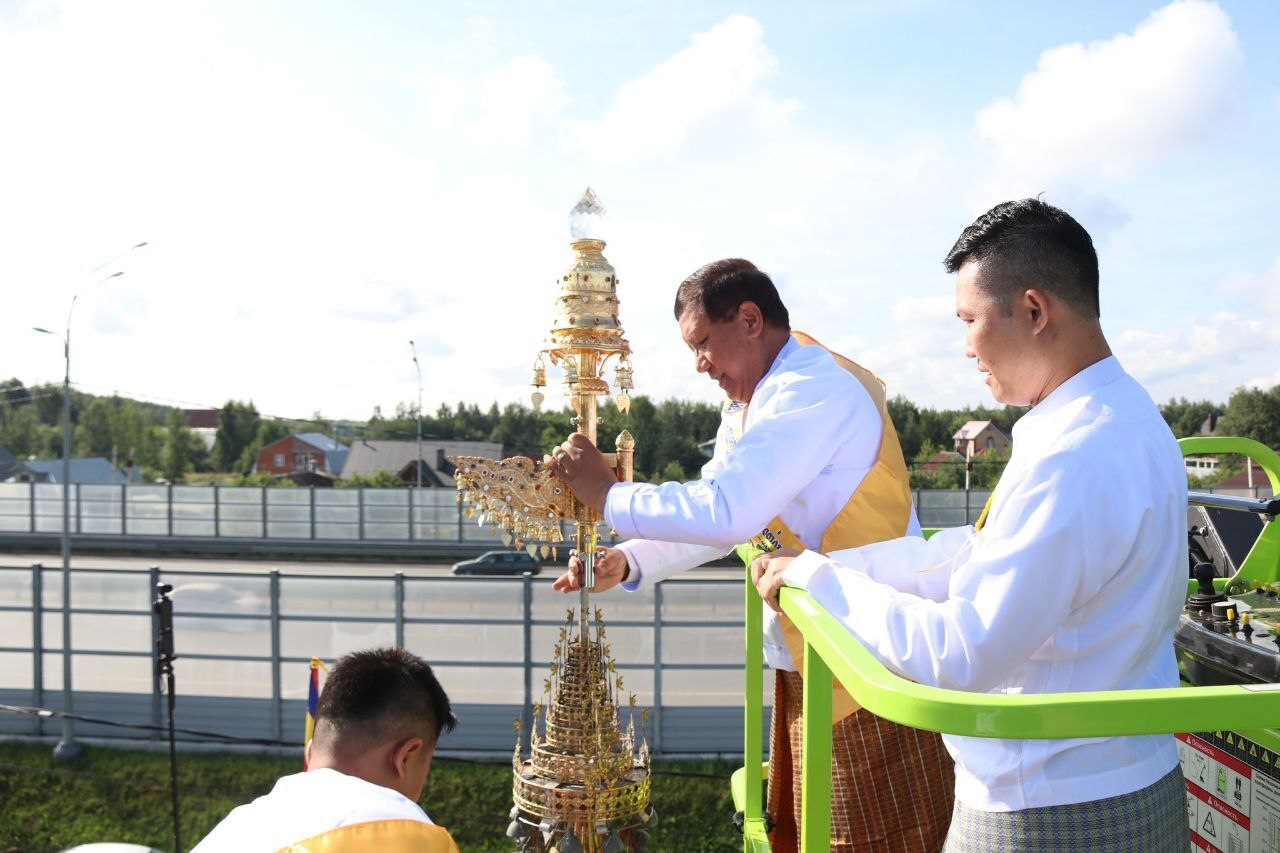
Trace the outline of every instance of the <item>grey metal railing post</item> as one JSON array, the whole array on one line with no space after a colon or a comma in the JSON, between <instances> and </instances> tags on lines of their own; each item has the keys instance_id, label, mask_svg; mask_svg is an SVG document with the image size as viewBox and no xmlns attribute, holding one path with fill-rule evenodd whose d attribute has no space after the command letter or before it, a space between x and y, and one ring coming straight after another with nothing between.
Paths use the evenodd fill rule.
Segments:
<instances>
[{"instance_id":1,"label":"grey metal railing post","mask_svg":"<svg viewBox=\"0 0 1280 853\"><path fill-rule=\"evenodd\" d=\"M532 574L524 571L522 581L523 605L523 673L524 690L523 694L521 746L522 750L527 748L531 739L532 727L534 723L532 715L533 687L532 630Z\"/></svg>"},{"instance_id":2,"label":"grey metal railing post","mask_svg":"<svg viewBox=\"0 0 1280 853\"><path fill-rule=\"evenodd\" d=\"M153 729L151 735L152 740L160 738L162 721L161 714L161 696L162 692L161 675L154 658L155 650L155 641L159 634L159 615L153 607L151 611L152 669L151 722ZM160 581L160 570L158 565L154 565L149 568L148 602L150 602Z\"/></svg>"},{"instance_id":3,"label":"grey metal railing post","mask_svg":"<svg viewBox=\"0 0 1280 853\"><path fill-rule=\"evenodd\" d=\"M316 487L312 486L309 490L309 521L310 539L316 539Z\"/></svg>"},{"instance_id":4,"label":"grey metal railing post","mask_svg":"<svg viewBox=\"0 0 1280 853\"><path fill-rule=\"evenodd\" d=\"M42 579L43 563L35 563L32 567L33 675L33 704L38 708L44 706L43 671L43 583ZM40 735L44 733L43 716L38 716L35 720L35 734Z\"/></svg>"},{"instance_id":5,"label":"grey metal railing post","mask_svg":"<svg viewBox=\"0 0 1280 853\"><path fill-rule=\"evenodd\" d=\"M364 487L357 488L358 512L358 538L362 541L365 537L365 516Z\"/></svg>"},{"instance_id":6,"label":"grey metal railing post","mask_svg":"<svg viewBox=\"0 0 1280 853\"><path fill-rule=\"evenodd\" d=\"M37 531L37 514L36 509L37 505L36 496L36 485L33 480L29 485L29 532L34 533Z\"/></svg>"},{"instance_id":7,"label":"grey metal railing post","mask_svg":"<svg viewBox=\"0 0 1280 853\"><path fill-rule=\"evenodd\" d=\"M411 541L415 540L415 492L418 489L409 489L407 493L407 511L408 533L408 540Z\"/></svg>"},{"instance_id":8,"label":"grey metal railing post","mask_svg":"<svg viewBox=\"0 0 1280 853\"><path fill-rule=\"evenodd\" d=\"M216 482L213 486L213 494L214 498L213 505L213 509L214 537L217 538L221 536L220 525L220 487Z\"/></svg>"},{"instance_id":9,"label":"grey metal railing post","mask_svg":"<svg viewBox=\"0 0 1280 853\"><path fill-rule=\"evenodd\" d=\"M75 505L76 509L75 518L75 532L78 534L83 532L82 519L82 484L76 482L75 487Z\"/></svg>"},{"instance_id":10,"label":"grey metal railing post","mask_svg":"<svg viewBox=\"0 0 1280 853\"><path fill-rule=\"evenodd\" d=\"M127 524L127 496L126 485L122 483L120 486L120 531L121 535L127 535L128 531Z\"/></svg>"},{"instance_id":11,"label":"grey metal railing post","mask_svg":"<svg viewBox=\"0 0 1280 853\"><path fill-rule=\"evenodd\" d=\"M172 537L174 532L173 490L173 483L167 485L167 535Z\"/></svg>"},{"instance_id":12,"label":"grey metal railing post","mask_svg":"<svg viewBox=\"0 0 1280 853\"><path fill-rule=\"evenodd\" d=\"M261 512L262 538L267 538L268 532L268 503L267 488L265 485L261 487L261 504L260 508Z\"/></svg>"},{"instance_id":13,"label":"grey metal railing post","mask_svg":"<svg viewBox=\"0 0 1280 853\"><path fill-rule=\"evenodd\" d=\"M971 497L970 488L964 489L965 495L964 505L965 507L965 518L963 524L967 525L971 523Z\"/></svg>"},{"instance_id":14,"label":"grey metal railing post","mask_svg":"<svg viewBox=\"0 0 1280 853\"><path fill-rule=\"evenodd\" d=\"M280 609L280 571L271 570L269 586L270 606L272 704L272 728L273 738L278 741L282 740L283 723L282 716L281 670Z\"/></svg>"},{"instance_id":15,"label":"grey metal railing post","mask_svg":"<svg viewBox=\"0 0 1280 853\"><path fill-rule=\"evenodd\" d=\"M396 571L394 578L395 610L395 643L398 648L404 648L405 642L405 579L403 571Z\"/></svg>"},{"instance_id":16,"label":"grey metal railing post","mask_svg":"<svg viewBox=\"0 0 1280 853\"><path fill-rule=\"evenodd\" d=\"M663 708L662 691L662 584L654 585L653 608L653 671L654 751L657 755L662 753Z\"/></svg>"},{"instance_id":17,"label":"grey metal railing post","mask_svg":"<svg viewBox=\"0 0 1280 853\"><path fill-rule=\"evenodd\" d=\"M457 519L457 541L460 542L464 541L464 534L463 525L465 512L461 501L456 503Z\"/></svg>"}]
</instances>

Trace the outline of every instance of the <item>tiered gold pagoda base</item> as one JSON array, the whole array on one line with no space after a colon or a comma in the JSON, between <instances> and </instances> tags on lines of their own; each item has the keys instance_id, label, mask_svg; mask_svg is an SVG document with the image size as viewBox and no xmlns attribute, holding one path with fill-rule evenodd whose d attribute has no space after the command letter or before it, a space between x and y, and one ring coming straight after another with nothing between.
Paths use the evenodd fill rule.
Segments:
<instances>
[{"instance_id":1,"label":"tiered gold pagoda base","mask_svg":"<svg viewBox=\"0 0 1280 853\"><path fill-rule=\"evenodd\" d=\"M604 641L605 629L597 608L594 624L570 610L554 654L550 677L544 684L544 701L534 704L529 759L523 757L518 743L513 758L513 807L508 834L522 853L573 851L580 853L616 853L647 850L648 836L643 828L654 816L650 803L649 751L642 732L638 748L634 718L629 719L625 735L620 728L617 698L623 685ZM635 696L628 696L628 714L635 714Z\"/></svg>"}]
</instances>

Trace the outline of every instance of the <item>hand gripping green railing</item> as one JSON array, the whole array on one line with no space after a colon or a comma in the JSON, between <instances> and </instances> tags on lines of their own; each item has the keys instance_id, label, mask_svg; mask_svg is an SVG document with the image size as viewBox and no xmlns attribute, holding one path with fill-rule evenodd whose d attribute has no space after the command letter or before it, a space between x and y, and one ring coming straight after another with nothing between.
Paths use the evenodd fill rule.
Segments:
<instances>
[{"instance_id":1,"label":"hand gripping green railing","mask_svg":"<svg viewBox=\"0 0 1280 853\"><path fill-rule=\"evenodd\" d=\"M807 853L828 849L830 832L831 686L833 675L865 710L905 726L959 735L1019 739L1098 737L1225 729L1244 730L1280 725L1280 690L1269 684L1048 694L994 695L923 686L891 673L804 591L783 588L779 603L805 637L800 848ZM763 695L762 604L748 578L746 586L746 681L744 767L735 773L731 785L736 806L743 812L744 851L769 851L763 812L762 715ZM1183 440L1184 453L1239 453L1257 459L1280 494L1280 459L1263 445L1243 439L1208 438ZM1280 526L1269 521L1243 567L1274 581L1280 561Z\"/></svg>"}]
</instances>

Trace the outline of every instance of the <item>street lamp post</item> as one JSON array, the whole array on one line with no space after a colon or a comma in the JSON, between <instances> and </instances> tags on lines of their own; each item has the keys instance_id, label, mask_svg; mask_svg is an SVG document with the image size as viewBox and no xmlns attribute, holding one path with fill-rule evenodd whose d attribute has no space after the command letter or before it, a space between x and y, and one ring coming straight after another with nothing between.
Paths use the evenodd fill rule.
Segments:
<instances>
[{"instance_id":1,"label":"street lamp post","mask_svg":"<svg viewBox=\"0 0 1280 853\"><path fill-rule=\"evenodd\" d=\"M420 366L416 351L415 341L410 340L413 363L417 372L418 386L417 427L417 461L415 465L416 477L416 484L420 489L422 486L422 423L422 382Z\"/></svg>"},{"instance_id":2,"label":"street lamp post","mask_svg":"<svg viewBox=\"0 0 1280 853\"><path fill-rule=\"evenodd\" d=\"M64 336L64 368L62 434L62 525L60 538L62 563L62 638L63 712L61 737L53 752L54 760L67 760L79 755L82 750L74 735L72 715L74 711L71 652L70 501L71 486L70 469L71 406L70 401L70 336L72 315L80 293L75 293L69 306ZM98 271L136 249L148 245L144 240L93 270ZM100 280L97 285L125 274L118 270ZM36 331L48 334L55 334L44 328L34 327Z\"/></svg>"}]
</instances>

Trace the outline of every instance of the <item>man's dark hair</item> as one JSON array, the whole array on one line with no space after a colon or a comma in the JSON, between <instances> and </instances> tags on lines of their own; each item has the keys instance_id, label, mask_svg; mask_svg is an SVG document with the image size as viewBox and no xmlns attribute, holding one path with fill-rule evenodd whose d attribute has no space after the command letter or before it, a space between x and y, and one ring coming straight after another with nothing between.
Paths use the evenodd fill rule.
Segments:
<instances>
[{"instance_id":1,"label":"man's dark hair","mask_svg":"<svg viewBox=\"0 0 1280 853\"><path fill-rule=\"evenodd\" d=\"M351 653L342 657L333 665L319 697L316 714L317 730L324 724L332 728L334 740L373 743L392 738L429 733L431 742L455 726L456 720L446 694L427 663L403 648L379 648Z\"/></svg>"},{"instance_id":2,"label":"man's dark hair","mask_svg":"<svg viewBox=\"0 0 1280 853\"><path fill-rule=\"evenodd\" d=\"M743 302L750 301L758 307L766 323L789 330L789 314L769 276L748 261L741 259L723 259L703 266L683 281L677 289L674 312L677 320L689 309L699 311L712 321L725 321L733 316Z\"/></svg>"},{"instance_id":3,"label":"man's dark hair","mask_svg":"<svg viewBox=\"0 0 1280 853\"><path fill-rule=\"evenodd\" d=\"M964 230L944 260L944 266L949 273L955 273L967 263L981 263L977 283L1010 311L1014 297L1027 288L1036 288L1056 296L1083 316L1100 317L1098 260L1091 238L1085 229L1067 213L1036 197L999 204L981 216Z\"/></svg>"}]
</instances>

